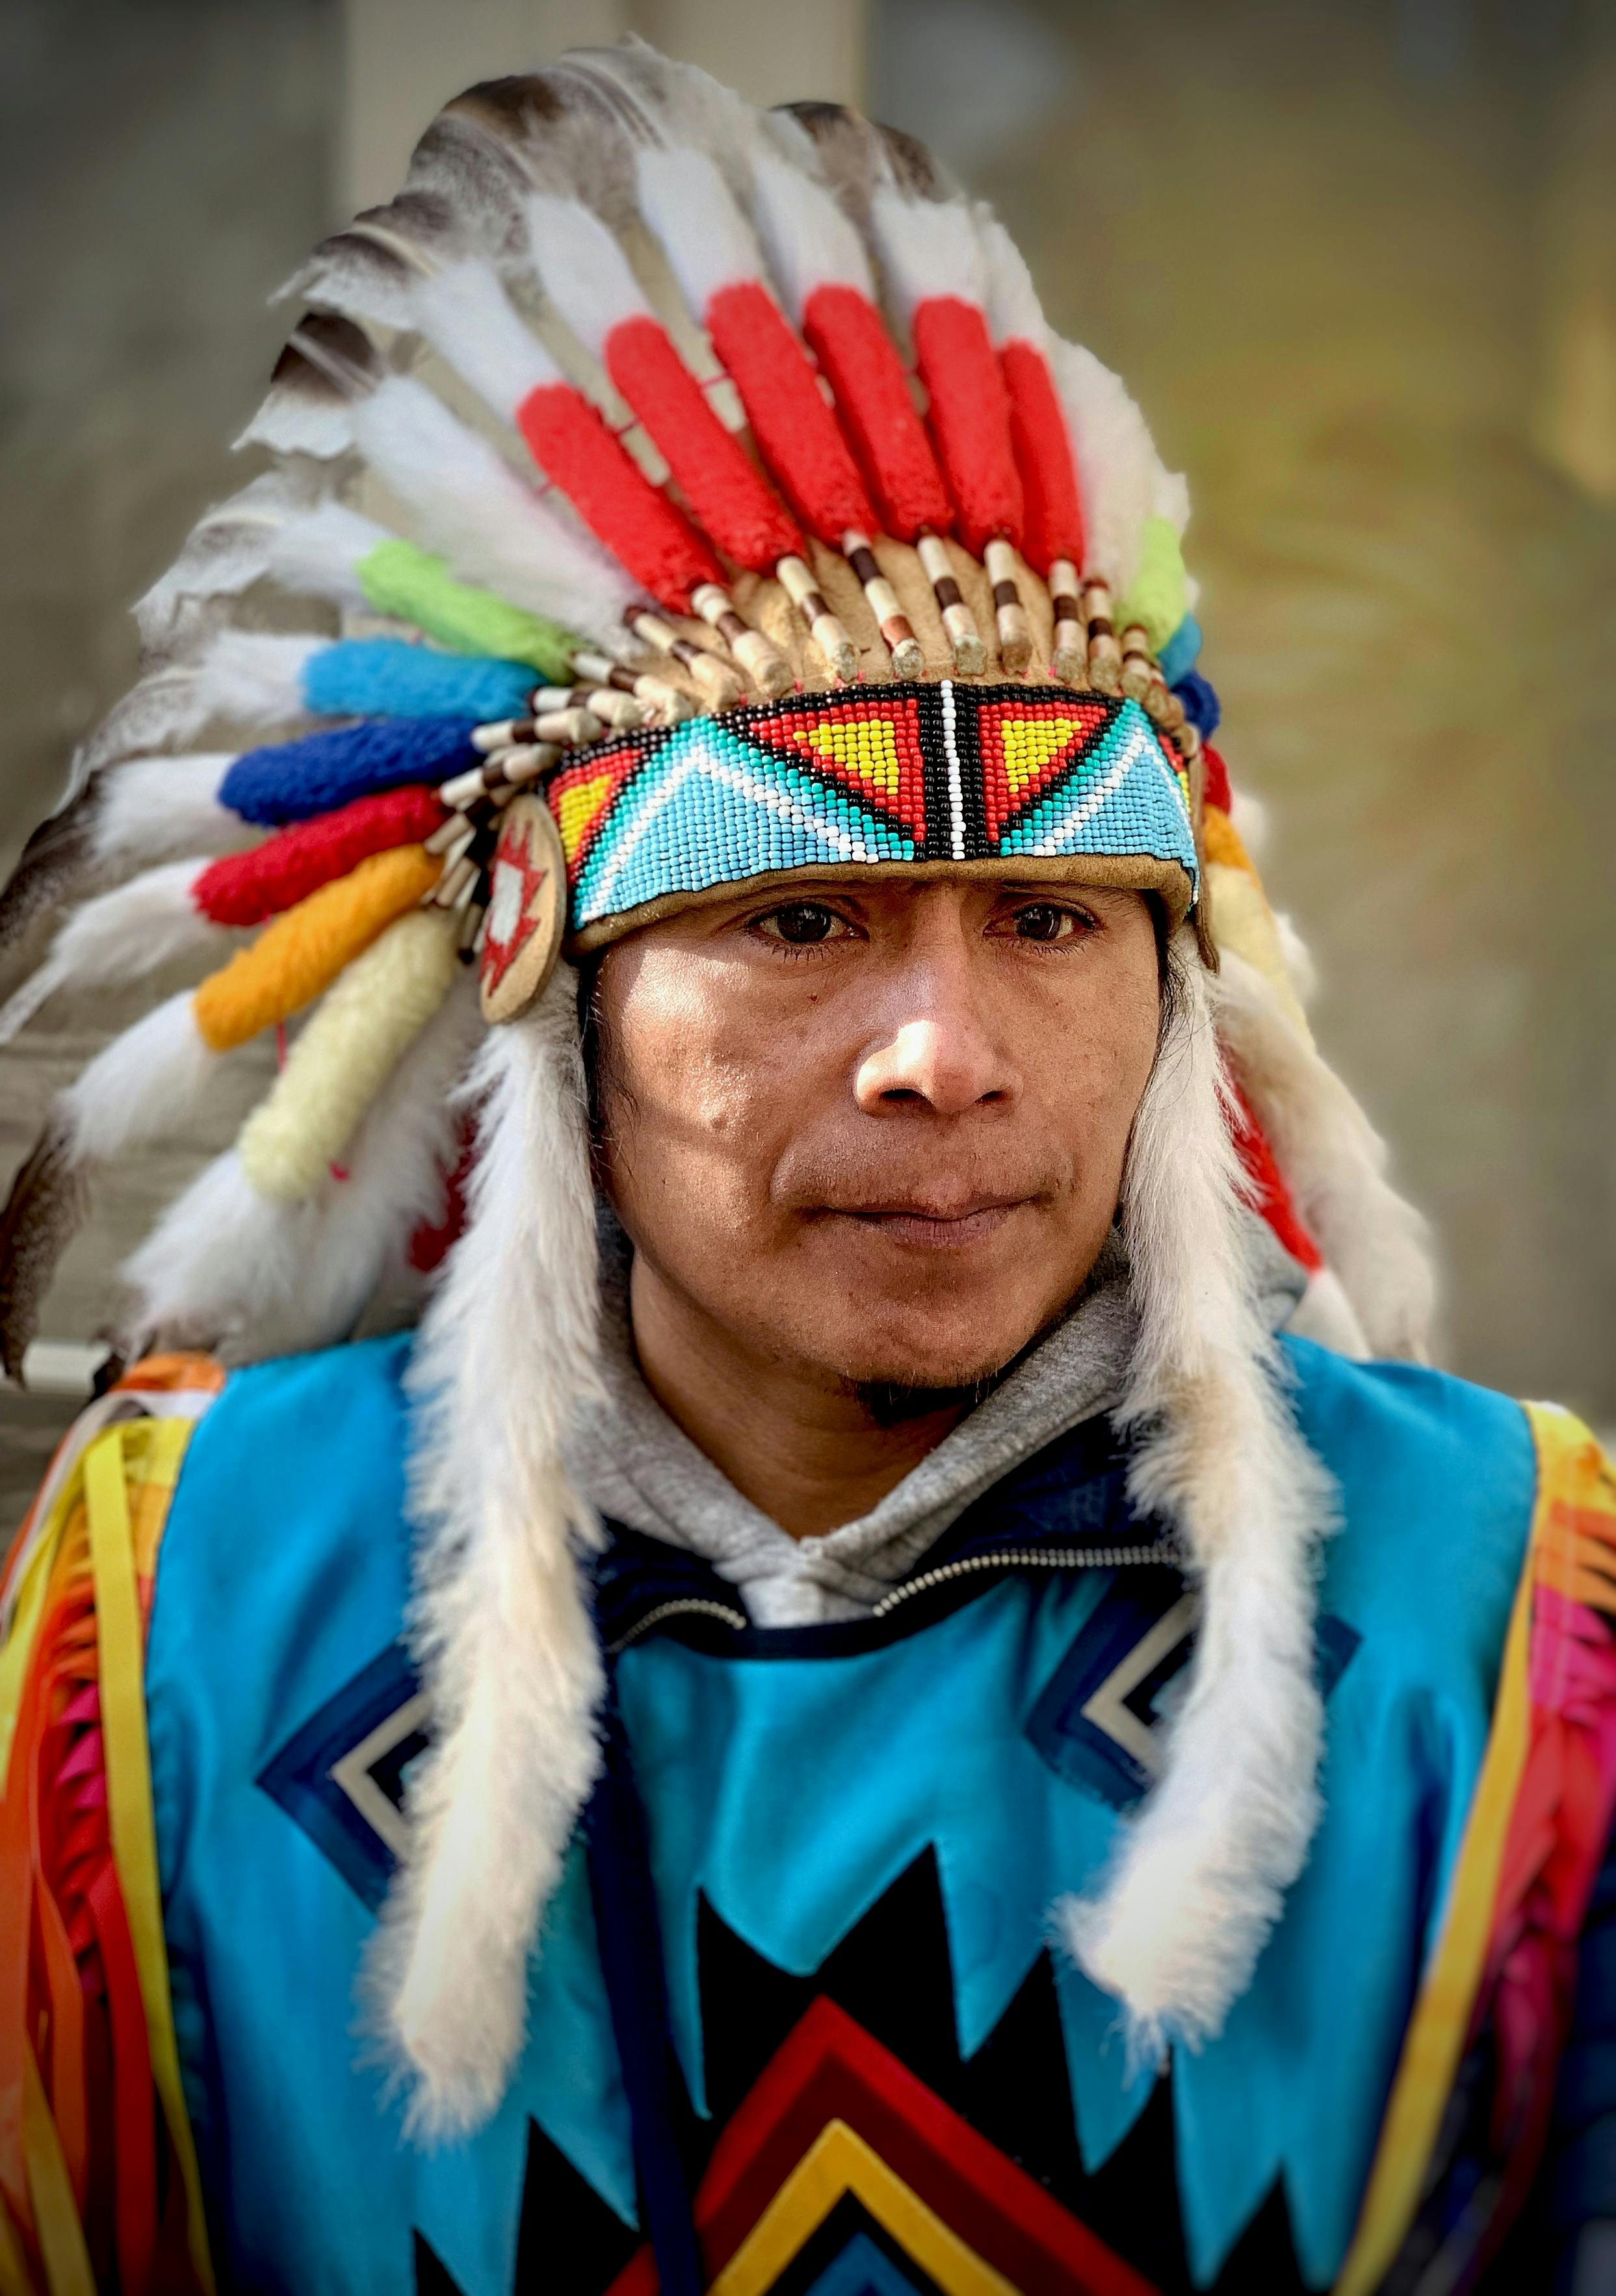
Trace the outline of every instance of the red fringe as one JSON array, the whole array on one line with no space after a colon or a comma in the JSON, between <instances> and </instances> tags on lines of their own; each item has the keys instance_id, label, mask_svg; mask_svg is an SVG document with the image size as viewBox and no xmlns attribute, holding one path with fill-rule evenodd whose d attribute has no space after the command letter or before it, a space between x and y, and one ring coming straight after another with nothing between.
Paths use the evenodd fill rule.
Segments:
<instances>
[{"instance_id":1,"label":"red fringe","mask_svg":"<svg viewBox=\"0 0 1616 2296\"><path fill-rule=\"evenodd\" d=\"M1000 361L1009 403L1012 445L1024 493L1025 521L1025 554L1035 570L1045 575L1056 559L1068 559L1081 573L1084 563L1085 535L1079 483L1065 422L1048 359L1038 346L1015 339L1001 347Z\"/></svg>"},{"instance_id":2,"label":"red fringe","mask_svg":"<svg viewBox=\"0 0 1616 2296\"><path fill-rule=\"evenodd\" d=\"M929 398L931 428L959 517L962 541L980 559L989 540L1000 537L1020 547L1024 520L1022 488L1012 446L1009 397L981 308L959 298L942 295L922 300L916 308L912 328L918 370Z\"/></svg>"},{"instance_id":3,"label":"red fringe","mask_svg":"<svg viewBox=\"0 0 1616 2296\"><path fill-rule=\"evenodd\" d=\"M952 529L952 508L933 447L911 398L903 368L878 311L867 297L852 286L830 283L816 288L807 299L803 320L804 335L832 389L867 481L880 505L886 531L910 544L925 529L945 534Z\"/></svg>"},{"instance_id":4,"label":"red fringe","mask_svg":"<svg viewBox=\"0 0 1616 2296\"><path fill-rule=\"evenodd\" d=\"M331 812L283 830L249 851L220 858L201 871L191 897L197 910L220 926L253 927L298 903L323 884L347 874L369 855L424 840L441 825L446 815L433 788L415 783L356 800Z\"/></svg>"},{"instance_id":5,"label":"red fringe","mask_svg":"<svg viewBox=\"0 0 1616 2296\"><path fill-rule=\"evenodd\" d=\"M1218 750L1209 742L1203 742L1202 751L1204 766L1203 807L1214 807L1227 815L1231 812L1232 796L1228 768Z\"/></svg>"},{"instance_id":6,"label":"red fringe","mask_svg":"<svg viewBox=\"0 0 1616 2296\"><path fill-rule=\"evenodd\" d=\"M870 533L878 522L856 463L804 352L767 291L756 280L725 284L710 298L706 316L708 331L721 362L736 384L764 461L803 522L822 541L835 548L849 528Z\"/></svg>"},{"instance_id":7,"label":"red fringe","mask_svg":"<svg viewBox=\"0 0 1616 2296\"><path fill-rule=\"evenodd\" d=\"M624 567L660 604L679 614L690 613L691 592L706 582L723 584L724 575L710 548L674 506L646 477L594 407L571 385L554 383L535 387L517 408L516 421L540 469L567 496L584 521Z\"/></svg>"},{"instance_id":8,"label":"red fringe","mask_svg":"<svg viewBox=\"0 0 1616 2296\"><path fill-rule=\"evenodd\" d=\"M1326 1263L1315 1240L1302 1220L1271 1146L1245 1095L1235 1091L1240 1120L1234 1128L1235 1144L1251 1191L1252 1201L1283 1247L1311 1275L1320 1272Z\"/></svg>"},{"instance_id":9,"label":"red fringe","mask_svg":"<svg viewBox=\"0 0 1616 2296\"><path fill-rule=\"evenodd\" d=\"M739 566L767 572L781 556L801 554L804 545L797 527L689 372L665 328L643 314L612 328L603 350L610 379L657 445L703 528L723 553Z\"/></svg>"}]
</instances>

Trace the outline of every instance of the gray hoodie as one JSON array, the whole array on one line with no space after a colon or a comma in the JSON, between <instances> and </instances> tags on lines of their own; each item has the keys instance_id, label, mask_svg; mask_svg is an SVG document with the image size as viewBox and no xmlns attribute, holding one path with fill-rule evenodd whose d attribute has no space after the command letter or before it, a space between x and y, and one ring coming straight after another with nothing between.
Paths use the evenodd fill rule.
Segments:
<instances>
[{"instance_id":1,"label":"gray hoodie","mask_svg":"<svg viewBox=\"0 0 1616 2296\"><path fill-rule=\"evenodd\" d=\"M569 1463L580 1488L601 1514L702 1557L739 1590L754 1623L770 1628L810 1625L862 1617L975 1500L1020 1464L1068 1430L1115 1404L1124 1385L1135 1331L1125 1254L1114 1233L1075 1306L959 1424L867 1514L823 1535L796 1539L749 1502L666 1414L647 1389L635 1361L628 1313L629 1248L614 1221L602 1223L603 1297L602 1367L607 1398L582 1424ZM1291 1314L1302 1287L1302 1274L1254 1217L1250 1225L1261 1296L1273 1328Z\"/></svg>"}]
</instances>

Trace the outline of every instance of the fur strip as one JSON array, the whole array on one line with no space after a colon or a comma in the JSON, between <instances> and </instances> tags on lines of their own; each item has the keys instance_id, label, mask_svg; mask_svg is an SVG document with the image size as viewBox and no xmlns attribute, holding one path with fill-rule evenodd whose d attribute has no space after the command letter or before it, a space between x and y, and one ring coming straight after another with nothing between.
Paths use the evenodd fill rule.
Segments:
<instances>
[{"instance_id":1,"label":"fur strip","mask_svg":"<svg viewBox=\"0 0 1616 2296\"><path fill-rule=\"evenodd\" d=\"M1298 1030L1262 973L1230 949L1211 991L1219 1034L1274 1152L1299 1211L1343 1286L1374 1355L1428 1361L1437 1291L1427 1224L1387 1180L1388 1151L1351 1094Z\"/></svg>"},{"instance_id":2,"label":"fur strip","mask_svg":"<svg viewBox=\"0 0 1616 2296\"><path fill-rule=\"evenodd\" d=\"M413 1624L415 1643L436 1711L438 1739L408 1799L412 1846L387 1904L370 1971L384 2033L412 2084L411 2124L425 2135L467 2129L496 2107L524 2042L528 1959L575 1823L600 1767L595 1718L603 1677L578 1554L598 1544L599 1530L561 1465L561 1447L582 1400L597 1393L598 1274L575 975L562 966L531 1019L492 1031L473 1076L480 1149L469 1191L469 1221L425 1317L412 1378L419 1404L413 1504L424 1534Z\"/></svg>"},{"instance_id":3,"label":"fur strip","mask_svg":"<svg viewBox=\"0 0 1616 2296\"><path fill-rule=\"evenodd\" d=\"M1088 1976L1126 2005L1135 2048L1154 2057L1174 2038L1193 2046L1215 2036L1250 1979L1259 1953L1304 1861L1317 1819L1322 1706L1313 1671L1314 1570L1318 1543L1334 1519L1331 1483L1296 1430L1283 1397L1279 1357L1257 1311L1243 1240L1242 1192L1203 969L1183 929L1171 952L1177 999L1134 1129L1124 1184L1122 1218L1139 1332L1116 1423L1137 1440L1129 1488L1137 1505L1174 1525L1188 1549L1202 1609L1196 1652L1158 1784L1122 1833L1112 1867L1097 1898L1063 1902L1056 1913L1063 1937Z\"/></svg>"},{"instance_id":4,"label":"fur strip","mask_svg":"<svg viewBox=\"0 0 1616 2296\"><path fill-rule=\"evenodd\" d=\"M451 1102L483 1032L472 980L458 985L373 1103L348 1153L346 1180L329 1176L313 1200L295 1206L273 1201L252 1188L234 1149L215 1160L173 1203L121 1272L132 1293L126 1352L201 1345L231 1365L331 1344L349 1335L393 1262L401 1262L416 1226L443 1218L446 1175L456 1160L459 1141Z\"/></svg>"}]
</instances>

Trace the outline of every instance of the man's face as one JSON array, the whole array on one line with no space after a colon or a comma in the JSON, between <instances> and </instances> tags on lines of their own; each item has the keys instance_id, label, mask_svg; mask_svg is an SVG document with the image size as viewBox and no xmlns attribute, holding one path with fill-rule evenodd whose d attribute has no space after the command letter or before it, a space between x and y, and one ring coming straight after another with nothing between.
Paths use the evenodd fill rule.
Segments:
<instances>
[{"instance_id":1,"label":"man's face","mask_svg":"<svg viewBox=\"0 0 1616 2296\"><path fill-rule=\"evenodd\" d=\"M984 883L964 878L916 884L796 881L788 895L707 905L640 931L607 952L598 984L607 1183L636 1256L636 1305L648 1281L687 1323L691 1314L752 1360L842 1382L960 1386L1002 1368L1065 1306L1091 1268L1116 1209L1129 1131L1151 1069L1159 1026L1158 956L1146 899L1124 891Z\"/></svg>"}]
</instances>

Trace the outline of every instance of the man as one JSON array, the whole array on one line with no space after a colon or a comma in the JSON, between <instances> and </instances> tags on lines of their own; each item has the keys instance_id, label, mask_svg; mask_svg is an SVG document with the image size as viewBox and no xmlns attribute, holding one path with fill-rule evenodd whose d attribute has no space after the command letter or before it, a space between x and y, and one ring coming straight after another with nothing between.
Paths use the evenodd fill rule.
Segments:
<instances>
[{"instance_id":1,"label":"man","mask_svg":"<svg viewBox=\"0 0 1616 2296\"><path fill-rule=\"evenodd\" d=\"M1230 808L1177 544L1184 504L1115 380L1049 334L1015 250L908 143L826 106L767 118L635 46L463 97L421 144L405 193L316 251L300 323L250 436L278 460L203 526L141 610L155 666L89 748L77 795L24 860L6 922L137 862L158 863L78 907L12 1012L256 924L264 931L91 1063L12 1189L0 1276L12 1362L88 1171L171 1119L236 1046L314 1004L266 1101L131 1264L133 1361L69 1438L6 1574L0 2167L6 2287L440 2291L1400 2289L1596 2283L1608 2232L1597 1955L1563 2092L1573 2142L1528 2215L1616 1785L1612 1487L1584 1430L1370 1353L1418 1353L1424 1266L1367 1126L1315 1052ZM427 1292L420 1329L340 1345L406 1249ZM268 584L348 614L336 643L252 626ZM694 322L739 397L755 460L682 364ZM510 431L504 455L428 384L448 365ZM290 741L188 754L201 731L314 721ZM661 463L634 460L596 408L608 378ZM388 527L339 496L358 457ZM877 291L925 386L919 417Z\"/></svg>"}]
</instances>

